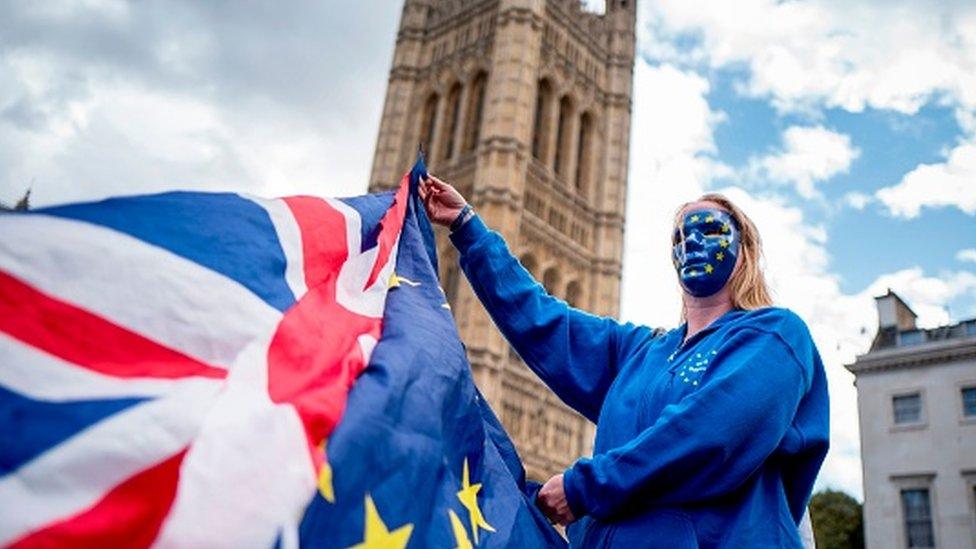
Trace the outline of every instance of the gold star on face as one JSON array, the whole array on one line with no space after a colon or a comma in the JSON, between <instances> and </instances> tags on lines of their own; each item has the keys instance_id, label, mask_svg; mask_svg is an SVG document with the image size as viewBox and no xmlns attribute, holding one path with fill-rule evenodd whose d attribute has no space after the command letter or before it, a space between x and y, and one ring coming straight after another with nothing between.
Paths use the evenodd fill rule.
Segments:
<instances>
[{"instance_id":1,"label":"gold star on face","mask_svg":"<svg viewBox=\"0 0 976 549\"><path fill-rule=\"evenodd\" d=\"M729 246L729 242L726 240L724 239L720 241L720 245L722 248L726 248Z\"/></svg>"},{"instance_id":2,"label":"gold star on face","mask_svg":"<svg viewBox=\"0 0 976 549\"><path fill-rule=\"evenodd\" d=\"M711 215L710 215L706 217L705 220L706 223L710 223L714 221L714 217Z\"/></svg>"},{"instance_id":3,"label":"gold star on face","mask_svg":"<svg viewBox=\"0 0 976 549\"><path fill-rule=\"evenodd\" d=\"M477 494L480 490L482 485L480 483L474 484L470 484L468 463L466 457L463 464L462 481L462 489L457 492L457 497L468 511L472 530L472 536L476 545L478 542L478 529L481 528L491 532L496 531L485 519L478 505L477 498Z\"/></svg>"},{"instance_id":4,"label":"gold star on face","mask_svg":"<svg viewBox=\"0 0 976 549\"><path fill-rule=\"evenodd\" d=\"M697 215L693 215L690 219L691 222L698 222L700 218L701 217Z\"/></svg>"},{"instance_id":5,"label":"gold star on face","mask_svg":"<svg viewBox=\"0 0 976 549\"><path fill-rule=\"evenodd\" d=\"M387 528L380 516L371 497L367 494L365 500L365 509L366 517L365 522L364 541L348 549L402 549L406 547L413 528L413 524L407 524L391 532Z\"/></svg>"},{"instance_id":6,"label":"gold star on face","mask_svg":"<svg viewBox=\"0 0 976 549\"><path fill-rule=\"evenodd\" d=\"M710 274L712 273L714 269L713 268L710 264L706 264L704 268L706 274Z\"/></svg>"},{"instance_id":7,"label":"gold star on face","mask_svg":"<svg viewBox=\"0 0 976 549\"><path fill-rule=\"evenodd\" d=\"M473 549L473 545L468 537L465 527L455 512L449 509L449 514L453 533L457 544L456 549Z\"/></svg>"},{"instance_id":8,"label":"gold star on face","mask_svg":"<svg viewBox=\"0 0 976 549\"><path fill-rule=\"evenodd\" d=\"M722 224L722 232L726 233L730 232L730 227L728 223L727 222Z\"/></svg>"},{"instance_id":9,"label":"gold star on face","mask_svg":"<svg viewBox=\"0 0 976 549\"><path fill-rule=\"evenodd\" d=\"M719 261L723 261L724 259L724 253L722 252L717 252L715 258Z\"/></svg>"},{"instance_id":10,"label":"gold star on face","mask_svg":"<svg viewBox=\"0 0 976 549\"><path fill-rule=\"evenodd\" d=\"M689 276L697 276L697 271L693 270L689 271Z\"/></svg>"}]
</instances>

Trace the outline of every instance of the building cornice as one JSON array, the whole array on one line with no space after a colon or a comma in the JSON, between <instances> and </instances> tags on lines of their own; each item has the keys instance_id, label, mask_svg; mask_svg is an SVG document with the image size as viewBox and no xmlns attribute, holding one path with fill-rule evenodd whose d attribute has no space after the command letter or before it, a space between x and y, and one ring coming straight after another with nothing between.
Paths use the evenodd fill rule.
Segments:
<instances>
[{"instance_id":1,"label":"building cornice","mask_svg":"<svg viewBox=\"0 0 976 549\"><path fill-rule=\"evenodd\" d=\"M911 346L888 348L867 353L858 357L854 363L845 366L848 370L856 375L864 373L889 370L920 367L953 362L969 359L976 359L976 337L967 337L954 340L946 340Z\"/></svg>"}]
</instances>

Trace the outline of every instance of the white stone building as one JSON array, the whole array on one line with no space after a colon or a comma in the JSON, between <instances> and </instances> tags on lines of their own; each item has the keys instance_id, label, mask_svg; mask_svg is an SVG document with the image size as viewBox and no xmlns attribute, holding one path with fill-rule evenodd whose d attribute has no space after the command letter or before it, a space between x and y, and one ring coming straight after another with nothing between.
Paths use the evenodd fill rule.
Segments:
<instances>
[{"instance_id":1,"label":"white stone building","mask_svg":"<svg viewBox=\"0 0 976 549\"><path fill-rule=\"evenodd\" d=\"M942 547L955 549L976 548L976 319L932 329L918 329L915 323L916 315L903 300L890 291L877 299L879 329L870 350L846 368L856 375L865 502L864 513L866 543L869 548Z\"/></svg>"}]
</instances>

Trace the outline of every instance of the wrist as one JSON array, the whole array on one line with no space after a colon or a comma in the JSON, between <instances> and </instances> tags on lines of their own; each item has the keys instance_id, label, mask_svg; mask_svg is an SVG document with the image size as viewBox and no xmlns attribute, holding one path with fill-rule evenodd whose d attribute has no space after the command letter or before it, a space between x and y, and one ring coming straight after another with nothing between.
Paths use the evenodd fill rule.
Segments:
<instances>
[{"instance_id":1,"label":"wrist","mask_svg":"<svg viewBox=\"0 0 976 549\"><path fill-rule=\"evenodd\" d=\"M458 230L474 216L474 211L470 204L466 204L459 212L449 226L451 232Z\"/></svg>"}]
</instances>

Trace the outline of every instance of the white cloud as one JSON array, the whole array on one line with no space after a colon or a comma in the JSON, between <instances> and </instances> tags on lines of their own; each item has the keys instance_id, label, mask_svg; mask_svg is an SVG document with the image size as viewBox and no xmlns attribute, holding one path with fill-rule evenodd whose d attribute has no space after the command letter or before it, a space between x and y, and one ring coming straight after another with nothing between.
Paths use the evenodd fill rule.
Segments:
<instances>
[{"instance_id":1,"label":"white cloud","mask_svg":"<svg viewBox=\"0 0 976 549\"><path fill-rule=\"evenodd\" d=\"M0 201L12 202L33 182L32 203L37 206L58 202L95 199L109 195L154 192L171 189L230 190L266 195L304 194L345 195L365 192L374 147L399 12L379 0L370 0L339 10L315 1L271 8L261 5L228 11L217 4L176 2L147 4L104 2L0 5L0 75Z\"/></svg>"},{"instance_id":2,"label":"white cloud","mask_svg":"<svg viewBox=\"0 0 976 549\"><path fill-rule=\"evenodd\" d=\"M710 86L705 78L691 71L682 71L670 65L654 67L638 60L634 75L634 106L632 124L623 288L623 317L636 319L653 326L675 325L679 314L679 288L669 260L672 217L679 205L700 196L708 182L718 175L728 175L731 170L714 159L713 129L724 117L710 108L706 99Z\"/></svg>"},{"instance_id":3,"label":"white cloud","mask_svg":"<svg viewBox=\"0 0 976 549\"><path fill-rule=\"evenodd\" d=\"M776 0L660 0L641 4L648 26L642 36L648 54L665 60L707 64L712 67L748 66L749 73L743 89L752 96L769 97L780 110L799 111L823 105L859 112L868 106L913 114L929 100L944 97L971 110L976 107L976 3L960 0L937 2L911 2L907 0L850 2L842 0L812 0L804 2L784 2ZM697 44L691 49L674 47L676 41Z\"/></svg>"},{"instance_id":4,"label":"white cloud","mask_svg":"<svg viewBox=\"0 0 976 549\"><path fill-rule=\"evenodd\" d=\"M945 163L920 165L904 176L898 184L878 190L875 195L888 209L891 214L900 217L913 218L918 216L922 208L927 207L931 208L953 206L969 214L976 214L976 142L961 144L950 151Z\"/></svg>"},{"instance_id":5,"label":"white cloud","mask_svg":"<svg viewBox=\"0 0 976 549\"><path fill-rule=\"evenodd\" d=\"M847 172L855 159L860 155L860 151L852 145L850 136L833 131L820 126L809 127L791 126L783 134L783 144L781 149L765 156L751 159L745 177L752 179L759 177L775 183L787 183L795 186L799 194L805 198L811 198L817 195L815 184L829 180L836 175Z\"/></svg>"},{"instance_id":6,"label":"white cloud","mask_svg":"<svg viewBox=\"0 0 976 549\"><path fill-rule=\"evenodd\" d=\"M955 257L958 261L965 262L971 262L976 263L976 248L970 248L961 250L957 253Z\"/></svg>"},{"instance_id":7,"label":"white cloud","mask_svg":"<svg viewBox=\"0 0 976 549\"><path fill-rule=\"evenodd\" d=\"M867 194L855 191L844 194L844 202L850 207L860 211L864 210L868 204L872 201L872 197Z\"/></svg>"}]
</instances>

